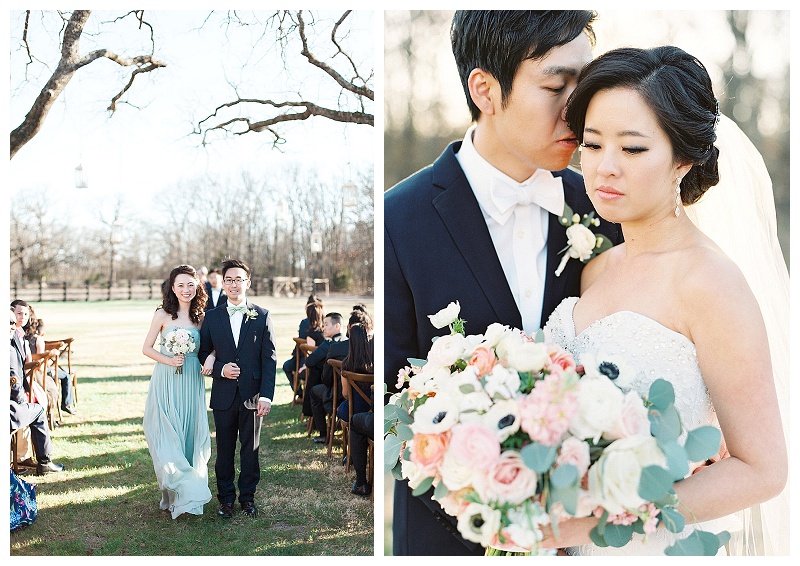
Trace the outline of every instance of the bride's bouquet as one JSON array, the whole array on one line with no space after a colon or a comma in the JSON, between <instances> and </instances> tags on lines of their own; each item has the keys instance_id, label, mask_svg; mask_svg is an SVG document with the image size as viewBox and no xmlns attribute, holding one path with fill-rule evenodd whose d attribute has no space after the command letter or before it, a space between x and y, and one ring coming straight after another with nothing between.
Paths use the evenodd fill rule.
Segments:
<instances>
[{"instance_id":1,"label":"bride's bouquet","mask_svg":"<svg viewBox=\"0 0 800 566\"><path fill-rule=\"evenodd\" d=\"M184 355L194 350L196 346L195 341L191 333L187 330L183 328L175 328L164 334L164 347L171 355ZM182 366L178 366L175 370L176 375L182 375Z\"/></svg>"},{"instance_id":2,"label":"bride's bouquet","mask_svg":"<svg viewBox=\"0 0 800 566\"><path fill-rule=\"evenodd\" d=\"M685 433L674 405L674 391L669 381L655 380L645 399L626 388L634 377L621 359L586 360L578 367L570 353L544 341L540 330L534 339L517 329L493 323L481 335L466 335L458 303L452 303L430 319L437 328L451 327L451 335L436 338L425 360L409 359L410 365L398 373L398 388L406 386L385 408L385 468L398 479L407 479L415 496L434 488L433 498L455 519L462 537L486 547L486 554L554 554L538 547L544 525L549 524L557 537L559 520L595 515L600 519L590 535L595 545L620 547L630 542L634 533L651 535L660 524L676 534L686 527L672 484L688 475L690 462L703 462L719 451L721 431L708 425ZM666 555L713 555L729 538L727 531L718 535L696 530L667 549Z\"/></svg>"}]
</instances>

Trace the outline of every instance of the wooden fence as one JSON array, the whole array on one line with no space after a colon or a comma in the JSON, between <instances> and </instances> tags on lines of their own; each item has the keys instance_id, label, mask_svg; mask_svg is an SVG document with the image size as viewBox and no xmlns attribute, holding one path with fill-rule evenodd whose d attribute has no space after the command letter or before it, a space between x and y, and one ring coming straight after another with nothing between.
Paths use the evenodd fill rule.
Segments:
<instances>
[{"instance_id":1,"label":"wooden fence","mask_svg":"<svg viewBox=\"0 0 800 566\"><path fill-rule=\"evenodd\" d=\"M61 302L74 301L124 300L147 299L160 299L162 280L131 279L114 282L111 286L108 282L87 282L82 285L71 282L48 283L42 282L28 283L12 282L11 287L12 300L21 299L30 302L57 301ZM328 279L319 279L302 281L298 278L277 277L272 279L253 279L249 293L255 296L268 293L276 296L293 294L310 293L312 289L317 293L321 292L327 296L329 292Z\"/></svg>"}]
</instances>

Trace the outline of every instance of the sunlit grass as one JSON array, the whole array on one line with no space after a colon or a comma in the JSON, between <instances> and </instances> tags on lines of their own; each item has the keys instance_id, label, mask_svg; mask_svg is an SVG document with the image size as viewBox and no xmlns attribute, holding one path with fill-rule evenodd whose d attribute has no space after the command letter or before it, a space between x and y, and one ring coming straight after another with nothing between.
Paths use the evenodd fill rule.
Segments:
<instances>
[{"instance_id":1,"label":"sunlit grass","mask_svg":"<svg viewBox=\"0 0 800 566\"><path fill-rule=\"evenodd\" d=\"M27 475L25 479L37 485L39 516L34 524L10 536L10 555L141 555L156 556L373 555L373 509L370 499L353 496L349 491L354 473L344 474L339 446L330 460L326 449L313 444L306 434L304 422L298 420L299 408L290 409L291 392L282 373L278 374L274 408L262 428L260 453L261 481L255 498L261 515L254 520L237 514L230 522L216 518L216 498L206 505L202 516L183 515L174 521L157 507L160 495L142 428L143 411L153 364L141 354L141 346L155 306L146 300L87 303L34 303L38 315L47 321L48 339L75 336L73 368L78 374L79 411L75 416L64 415L63 424L53 432L54 460L67 466L65 472L39 477ZM274 312L279 366L289 355L306 298L277 299L256 297L254 301ZM368 301L354 297L326 300L326 308L347 312L354 303ZM209 486L215 494L213 416L207 412L212 435L212 455L209 464ZM211 393L208 379L206 396Z\"/></svg>"}]
</instances>

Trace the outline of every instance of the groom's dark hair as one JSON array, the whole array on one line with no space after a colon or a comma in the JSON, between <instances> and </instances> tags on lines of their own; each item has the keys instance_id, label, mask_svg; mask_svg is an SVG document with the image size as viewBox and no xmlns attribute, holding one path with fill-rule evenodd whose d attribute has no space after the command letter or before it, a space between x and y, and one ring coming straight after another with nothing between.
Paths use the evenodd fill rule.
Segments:
<instances>
[{"instance_id":1,"label":"groom's dark hair","mask_svg":"<svg viewBox=\"0 0 800 566\"><path fill-rule=\"evenodd\" d=\"M592 23L597 17L596 12L585 10L555 11L527 10L459 10L454 14L450 33L452 48L462 84L473 120L478 120L481 113L469 94L468 79L473 69L479 68L491 74L500 84L502 96L501 104L505 107L511 92L513 80L520 65L525 59L540 60L553 48L569 43L584 32L593 47L595 39Z\"/></svg>"},{"instance_id":2,"label":"groom's dark hair","mask_svg":"<svg viewBox=\"0 0 800 566\"><path fill-rule=\"evenodd\" d=\"M249 278L251 274L250 268L243 262L239 260L231 259L226 259L222 264L222 276L224 277L226 273L229 269L236 268L240 268L244 270Z\"/></svg>"}]
</instances>

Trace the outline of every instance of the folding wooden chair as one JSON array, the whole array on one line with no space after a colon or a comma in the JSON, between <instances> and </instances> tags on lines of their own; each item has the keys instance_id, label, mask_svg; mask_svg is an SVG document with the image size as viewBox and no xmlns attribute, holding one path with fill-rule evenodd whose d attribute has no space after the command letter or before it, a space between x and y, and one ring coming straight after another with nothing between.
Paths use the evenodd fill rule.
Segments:
<instances>
[{"instance_id":1,"label":"folding wooden chair","mask_svg":"<svg viewBox=\"0 0 800 566\"><path fill-rule=\"evenodd\" d=\"M47 367L52 364L54 354L51 350L43 353L32 355L32 361L25 363L24 368L25 376L30 384L29 397L33 399L33 382L39 383L46 396L47 389L46 376ZM47 398L45 408L47 412L48 424L52 433L55 428L56 422L56 412L60 413L60 388L57 387L58 396L52 406Z\"/></svg>"},{"instance_id":2,"label":"folding wooden chair","mask_svg":"<svg viewBox=\"0 0 800 566\"><path fill-rule=\"evenodd\" d=\"M369 394L370 388L374 383L374 374L367 374L351 372L343 369L341 373L342 378L347 381L349 386L345 395L348 402L348 421L346 427L344 422L340 421L345 436L342 443L346 442L346 455L350 455L349 423L353 416L354 401L357 395L364 399L369 405L371 412L373 409L373 402ZM350 468L351 458L348 456L346 463L346 472L349 472Z\"/></svg>"},{"instance_id":3,"label":"folding wooden chair","mask_svg":"<svg viewBox=\"0 0 800 566\"><path fill-rule=\"evenodd\" d=\"M77 376L72 370L71 365L71 345L75 338L70 337L62 340L49 341L45 341L45 351L57 348L59 351L59 363L63 356L66 352L67 366L67 373L72 384L73 390L74 400L77 405L78 401Z\"/></svg>"},{"instance_id":4,"label":"folding wooden chair","mask_svg":"<svg viewBox=\"0 0 800 566\"><path fill-rule=\"evenodd\" d=\"M302 353L303 359L307 358L308 355L316 349L316 346L312 346L306 343L298 344L298 348ZM310 395L310 393L307 389L307 379L310 369L306 368L303 379L302 377L303 387L303 396ZM308 416L306 430L308 435L310 435L313 428L313 417Z\"/></svg>"},{"instance_id":5,"label":"folding wooden chair","mask_svg":"<svg viewBox=\"0 0 800 566\"><path fill-rule=\"evenodd\" d=\"M11 466L15 474L19 475L21 466L19 459L17 456L17 448L18 440L17 436L23 432L26 427L22 427L11 431L10 446L10 460ZM10 380L10 387L13 391L13 386L16 382L17 378L11 375Z\"/></svg>"},{"instance_id":6,"label":"folding wooden chair","mask_svg":"<svg viewBox=\"0 0 800 566\"><path fill-rule=\"evenodd\" d=\"M333 372L332 397L332 409L331 413L327 418L327 443L328 457L330 458L332 454L332 449L334 436L339 427L337 423L337 408L340 401L340 389L341 369L342 361L335 359L328 359L327 362L332 368ZM342 439L343 455L346 457L347 453L343 435Z\"/></svg>"}]
</instances>

